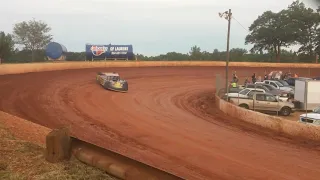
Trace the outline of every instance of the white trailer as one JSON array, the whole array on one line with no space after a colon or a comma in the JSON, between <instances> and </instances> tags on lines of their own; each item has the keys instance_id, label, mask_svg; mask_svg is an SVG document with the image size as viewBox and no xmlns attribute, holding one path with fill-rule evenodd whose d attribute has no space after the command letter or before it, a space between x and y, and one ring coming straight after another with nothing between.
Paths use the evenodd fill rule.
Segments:
<instances>
[{"instance_id":1,"label":"white trailer","mask_svg":"<svg viewBox=\"0 0 320 180\"><path fill-rule=\"evenodd\" d=\"M297 109L303 110L307 110L307 111L315 109L315 108L320 106L320 81L305 79L296 79L295 82L295 88L294 95L294 99L300 102L300 108Z\"/></svg>"}]
</instances>

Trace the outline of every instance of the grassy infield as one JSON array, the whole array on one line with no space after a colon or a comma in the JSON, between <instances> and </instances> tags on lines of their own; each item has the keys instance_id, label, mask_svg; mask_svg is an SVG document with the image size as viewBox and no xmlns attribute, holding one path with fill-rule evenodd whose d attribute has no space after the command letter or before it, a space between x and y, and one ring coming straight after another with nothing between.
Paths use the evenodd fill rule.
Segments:
<instances>
[{"instance_id":1,"label":"grassy infield","mask_svg":"<svg viewBox=\"0 0 320 180\"><path fill-rule=\"evenodd\" d=\"M69 161L55 164L48 163L45 159L43 155L45 149L39 145L17 139L0 123L0 180L25 180L29 179L50 180L69 180L73 179L82 180L86 179L95 180L100 180L104 179L109 180L114 180L117 179L108 175L104 172L86 165L73 158Z\"/></svg>"}]
</instances>

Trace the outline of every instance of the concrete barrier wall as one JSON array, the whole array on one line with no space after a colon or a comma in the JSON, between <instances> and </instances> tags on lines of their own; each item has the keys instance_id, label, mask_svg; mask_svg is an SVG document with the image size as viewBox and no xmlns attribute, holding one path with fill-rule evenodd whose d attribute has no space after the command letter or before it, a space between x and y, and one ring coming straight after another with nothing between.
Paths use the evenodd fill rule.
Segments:
<instances>
[{"instance_id":1,"label":"concrete barrier wall","mask_svg":"<svg viewBox=\"0 0 320 180\"><path fill-rule=\"evenodd\" d=\"M13 64L0 64L0 75L9 74L13 74L33 72L48 71L60 70L73 69L94 68L105 67L140 67L163 66L225 66L225 62L221 61L128 61L130 62L122 61L96 61L94 62L88 61L84 62L77 62L45 63L35 63ZM284 63L262 63L240 62L230 62L229 67L261 67L282 68L280 67L287 68L320 68L320 64L306 64Z\"/></svg>"},{"instance_id":2,"label":"concrete barrier wall","mask_svg":"<svg viewBox=\"0 0 320 180\"><path fill-rule=\"evenodd\" d=\"M257 125L261 127L276 131L277 132L286 134L292 136L297 136L302 138L311 140L316 141L320 141L320 127L312 125L300 123L296 121L291 121L280 117L274 116L269 115L253 111L245 109L225 101L216 96L216 105L221 111L234 118L237 118L249 123Z\"/></svg>"}]
</instances>

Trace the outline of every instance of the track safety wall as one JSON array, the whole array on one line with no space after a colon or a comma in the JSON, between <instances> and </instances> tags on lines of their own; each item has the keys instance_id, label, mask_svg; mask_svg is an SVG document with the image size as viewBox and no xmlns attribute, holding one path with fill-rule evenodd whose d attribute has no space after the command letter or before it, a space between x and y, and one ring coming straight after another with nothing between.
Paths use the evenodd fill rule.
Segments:
<instances>
[{"instance_id":1,"label":"track safety wall","mask_svg":"<svg viewBox=\"0 0 320 180\"><path fill-rule=\"evenodd\" d=\"M216 97L216 104L219 109L226 114L231 117L240 119L246 122L260 126L264 128L270 129L280 133L283 133L292 136L296 136L307 139L315 141L320 141L320 127L312 125L304 124L300 123L296 121L292 121L279 117L265 114L254 111L249 110L239 107L221 99L217 94Z\"/></svg>"},{"instance_id":2,"label":"track safety wall","mask_svg":"<svg viewBox=\"0 0 320 180\"><path fill-rule=\"evenodd\" d=\"M0 75L9 74L16 74L32 72L52 71L56 70L79 69L89 68L110 67L144 67L167 66L209 66L224 67L226 62L220 61L133 61L129 62L121 61L117 61L109 62L111 61L106 61L92 62L88 61L86 62L71 62L49 63L35 63L13 64L0 64ZM232 62L228 65L231 67L254 67L277 68L306 68L313 69L320 68L320 64L302 64L280 63L259 63L237 62Z\"/></svg>"}]
</instances>

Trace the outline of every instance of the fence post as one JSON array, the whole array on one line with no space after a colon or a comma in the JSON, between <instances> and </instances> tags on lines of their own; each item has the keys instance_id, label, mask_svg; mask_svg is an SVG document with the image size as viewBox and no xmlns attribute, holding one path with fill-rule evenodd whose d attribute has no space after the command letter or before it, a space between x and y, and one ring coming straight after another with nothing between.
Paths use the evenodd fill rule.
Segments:
<instances>
[{"instance_id":1,"label":"fence post","mask_svg":"<svg viewBox=\"0 0 320 180\"><path fill-rule=\"evenodd\" d=\"M277 109L279 109L279 100L279 96L277 96ZM279 110L277 112L277 116L279 116ZM288 95L287 94L287 96L288 96Z\"/></svg>"},{"instance_id":2,"label":"fence post","mask_svg":"<svg viewBox=\"0 0 320 180\"><path fill-rule=\"evenodd\" d=\"M218 97L220 89L219 84L220 78L218 78L219 76L219 74L216 74L215 76L215 80L216 94Z\"/></svg>"},{"instance_id":3,"label":"fence post","mask_svg":"<svg viewBox=\"0 0 320 180\"><path fill-rule=\"evenodd\" d=\"M52 131L47 135L46 139L46 143L45 158L48 162L55 163L60 162L64 160L69 160L71 156L71 139L69 134L69 130L66 128L62 128L60 129L56 129Z\"/></svg>"}]
</instances>

